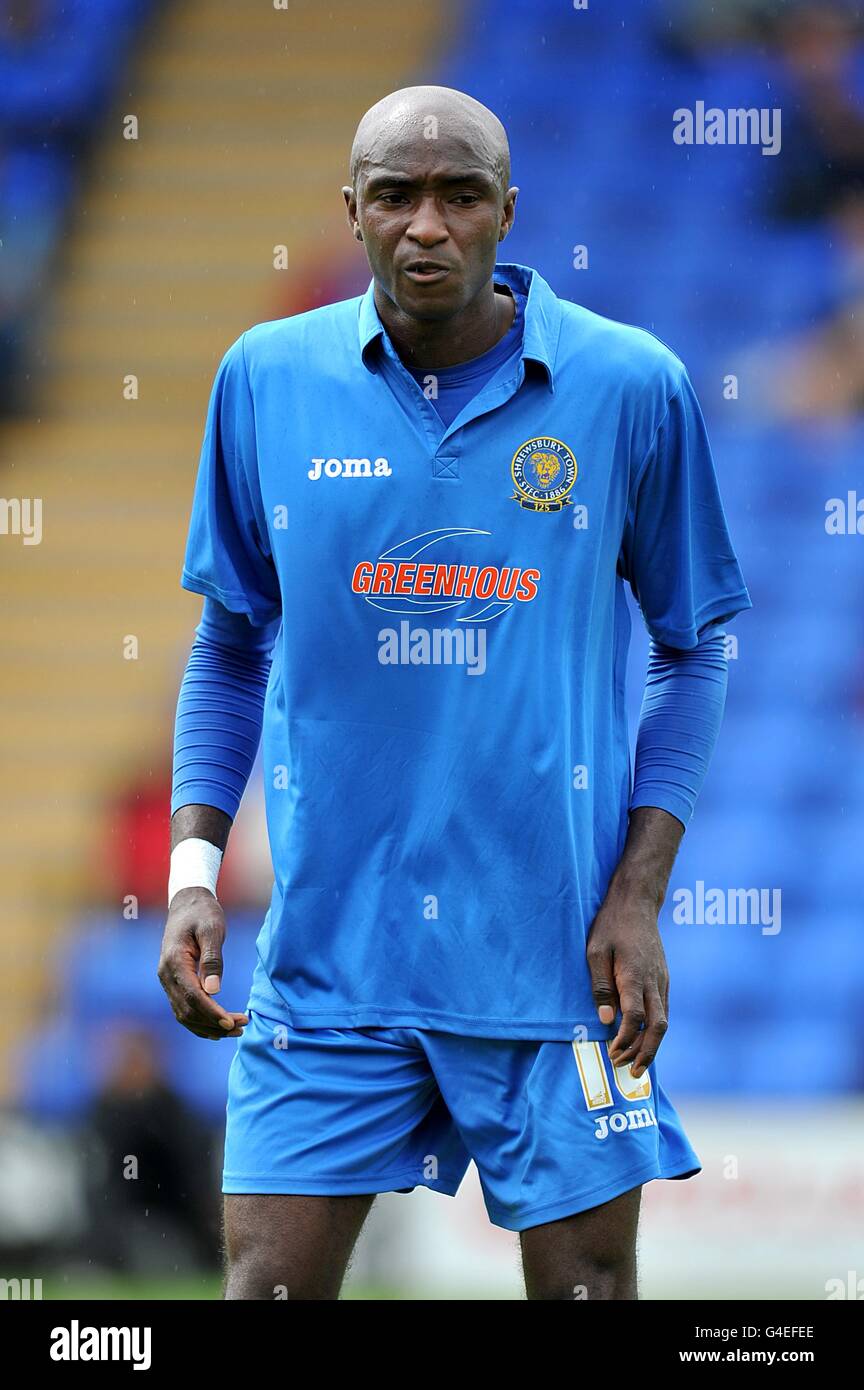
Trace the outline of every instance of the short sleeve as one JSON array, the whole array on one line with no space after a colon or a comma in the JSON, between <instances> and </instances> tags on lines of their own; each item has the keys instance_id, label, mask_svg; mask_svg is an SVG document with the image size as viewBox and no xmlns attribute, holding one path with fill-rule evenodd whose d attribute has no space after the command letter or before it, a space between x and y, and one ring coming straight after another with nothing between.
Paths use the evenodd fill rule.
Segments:
<instances>
[{"instance_id":1,"label":"short sleeve","mask_svg":"<svg viewBox=\"0 0 864 1390\"><path fill-rule=\"evenodd\" d=\"M651 636L657 641L683 650L697 646L700 633L713 624L724 622L752 605L732 544L722 505L704 419L692 385L682 367L681 378L632 484L618 567L620 573L629 582Z\"/></svg>"},{"instance_id":2,"label":"short sleeve","mask_svg":"<svg viewBox=\"0 0 864 1390\"><path fill-rule=\"evenodd\" d=\"M211 392L193 502L181 583L188 590L216 599L231 612L244 613L254 625L265 625L282 614L278 578L269 548L258 481L255 420L241 337L227 352L218 369Z\"/></svg>"}]
</instances>

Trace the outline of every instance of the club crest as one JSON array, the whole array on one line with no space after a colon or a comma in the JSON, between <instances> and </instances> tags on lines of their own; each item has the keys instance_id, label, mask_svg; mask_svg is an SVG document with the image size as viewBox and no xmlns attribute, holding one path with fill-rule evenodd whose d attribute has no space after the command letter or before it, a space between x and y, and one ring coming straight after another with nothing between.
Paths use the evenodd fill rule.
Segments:
<instances>
[{"instance_id":1,"label":"club crest","mask_svg":"<svg viewBox=\"0 0 864 1390\"><path fill-rule=\"evenodd\" d=\"M511 465L511 473L515 489L512 500L517 500L523 509L541 512L559 511L572 503L569 495L577 476L577 461L571 449L559 439L539 435L523 443L514 455Z\"/></svg>"}]
</instances>

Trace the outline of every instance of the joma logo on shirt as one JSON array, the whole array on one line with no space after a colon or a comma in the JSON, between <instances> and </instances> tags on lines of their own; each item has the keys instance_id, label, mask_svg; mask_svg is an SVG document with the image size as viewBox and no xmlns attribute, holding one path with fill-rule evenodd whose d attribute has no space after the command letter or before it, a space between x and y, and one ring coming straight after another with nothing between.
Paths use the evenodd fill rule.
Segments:
<instances>
[{"instance_id":1,"label":"joma logo on shirt","mask_svg":"<svg viewBox=\"0 0 864 1390\"><path fill-rule=\"evenodd\" d=\"M646 1107L638 1107L626 1112L616 1111L609 1115L598 1116L595 1121L597 1127L594 1133L594 1137L599 1140L604 1140L608 1137L610 1132L621 1132L627 1130L635 1130L658 1125L654 1111Z\"/></svg>"},{"instance_id":2,"label":"joma logo on shirt","mask_svg":"<svg viewBox=\"0 0 864 1390\"><path fill-rule=\"evenodd\" d=\"M372 461L368 458L311 458L312 467L308 471L308 477L315 482L323 477L367 478L372 477L392 477L392 470L387 459L381 456Z\"/></svg>"}]
</instances>

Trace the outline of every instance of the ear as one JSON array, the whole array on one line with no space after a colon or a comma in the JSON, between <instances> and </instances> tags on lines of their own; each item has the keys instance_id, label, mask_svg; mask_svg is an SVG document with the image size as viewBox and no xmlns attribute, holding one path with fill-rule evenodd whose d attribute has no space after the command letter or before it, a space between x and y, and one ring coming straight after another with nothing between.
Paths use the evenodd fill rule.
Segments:
<instances>
[{"instance_id":1,"label":"ear","mask_svg":"<svg viewBox=\"0 0 864 1390\"><path fill-rule=\"evenodd\" d=\"M362 240L362 236L357 219L357 203L355 191L352 186L343 186L342 191L343 197L345 201L348 221L349 226L353 234L358 240Z\"/></svg>"},{"instance_id":2,"label":"ear","mask_svg":"<svg viewBox=\"0 0 864 1390\"><path fill-rule=\"evenodd\" d=\"M516 201L519 191L518 186L511 186L505 194L502 212L501 225L499 233L499 241L503 241L509 233L514 223Z\"/></svg>"}]
</instances>

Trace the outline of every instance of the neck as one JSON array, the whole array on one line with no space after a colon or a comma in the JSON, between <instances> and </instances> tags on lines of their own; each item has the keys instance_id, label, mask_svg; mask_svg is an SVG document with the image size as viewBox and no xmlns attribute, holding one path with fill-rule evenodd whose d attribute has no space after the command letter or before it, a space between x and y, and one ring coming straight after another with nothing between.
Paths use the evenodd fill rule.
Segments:
<instances>
[{"instance_id":1,"label":"neck","mask_svg":"<svg viewBox=\"0 0 864 1390\"><path fill-rule=\"evenodd\" d=\"M516 302L509 291L497 292L491 279L473 301L451 318L441 321L417 320L405 314L376 284L374 292L376 308L397 353L406 366L417 369L454 366L479 356L493 348L511 327L515 317Z\"/></svg>"}]
</instances>

